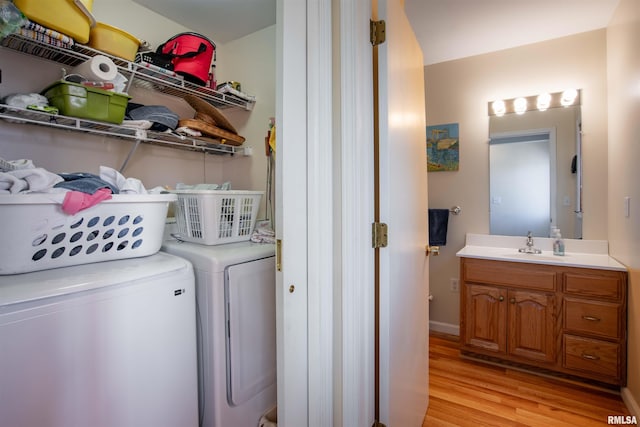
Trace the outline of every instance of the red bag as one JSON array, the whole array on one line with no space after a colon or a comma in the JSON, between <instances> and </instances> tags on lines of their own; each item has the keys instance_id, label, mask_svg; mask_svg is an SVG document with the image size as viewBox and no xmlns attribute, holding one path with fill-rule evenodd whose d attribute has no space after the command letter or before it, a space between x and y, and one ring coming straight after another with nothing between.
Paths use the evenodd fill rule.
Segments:
<instances>
[{"instance_id":1,"label":"red bag","mask_svg":"<svg viewBox=\"0 0 640 427\"><path fill-rule=\"evenodd\" d=\"M208 79L212 61L215 61L215 53L216 45L209 39L197 33L181 33L174 36L157 48L156 53L166 55L172 57L173 70L184 77L186 81L205 86Z\"/></svg>"}]
</instances>

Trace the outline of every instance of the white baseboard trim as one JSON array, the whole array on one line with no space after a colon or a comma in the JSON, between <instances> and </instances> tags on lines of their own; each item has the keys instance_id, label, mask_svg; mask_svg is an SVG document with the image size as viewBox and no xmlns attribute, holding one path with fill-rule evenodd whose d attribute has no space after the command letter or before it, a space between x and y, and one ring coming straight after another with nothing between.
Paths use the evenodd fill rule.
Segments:
<instances>
[{"instance_id":1,"label":"white baseboard trim","mask_svg":"<svg viewBox=\"0 0 640 427\"><path fill-rule=\"evenodd\" d=\"M458 336L460 335L459 328L459 324L451 324L440 322L434 321L430 321L429 326L430 330L442 333Z\"/></svg>"},{"instance_id":2,"label":"white baseboard trim","mask_svg":"<svg viewBox=\"0 0 640 427\"><path fill-rule=\"evenodd\" d=\"M640 407L638 403L628 388L625 387L621 389L621 395L624 403L631 414L637 417L640 417Z\"/></svg>"}]
</instances>

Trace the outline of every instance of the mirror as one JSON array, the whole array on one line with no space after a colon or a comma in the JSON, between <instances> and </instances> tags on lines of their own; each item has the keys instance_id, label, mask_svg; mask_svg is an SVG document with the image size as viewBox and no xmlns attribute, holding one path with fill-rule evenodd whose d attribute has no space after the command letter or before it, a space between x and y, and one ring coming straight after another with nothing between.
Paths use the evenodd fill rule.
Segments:
<instances>
[{"instance_id":1,"label":"mirror","mask_svg":"<svg viewBox=\"0 0 640 427\"><path fill-rule=\"evenodd\" d=\"M537 97L519 98L528 100L529 110L520 114L508 111L500 116L493 114L491 102L489 108L491 116L489 121L490 234L526 236L529 230L537 237L549 237L551 228L558 227L565 238L582 238L580 137L581 115L578 95L576 102L572 106L563 107L558 103L543 111L535 108ZM507 105L515 106L516 102L507 101ZM562 94L554 94L559 100Z\"/></svg>"}]
</instances>

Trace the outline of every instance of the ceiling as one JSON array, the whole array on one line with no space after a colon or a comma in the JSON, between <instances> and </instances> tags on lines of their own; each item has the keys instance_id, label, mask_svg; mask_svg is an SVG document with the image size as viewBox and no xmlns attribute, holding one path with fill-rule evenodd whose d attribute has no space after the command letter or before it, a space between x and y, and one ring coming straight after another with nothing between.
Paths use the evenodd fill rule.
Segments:
<instances>
[{"instance_id":1,"label":"ceiling","mask_svg":"<svg viewBox=\"0 0 640 427\"><path fill-rule=\"evenodd\" d=\"M441 62L547 40L606 27L620 0L405 0L407 14L422 47L425 66ZM275 24L276 20L276 0L133 0L136 2L193 30L213 37L215 42L223 44Z\"/></svg>"},{"instance_id":2,"label":"ceiling","mask_svg":"<svg viewBox=\"0 0 640 427\"><path fill-rule=\"evenodd\" d=\"M495 51L598 29L605 28L610 20L619 0L405 0L406 12L423 51L424 64L427 65Z\"/></svg>"},{"instance_id":3,"label":"ceiling","mask_svg":"<svg viewBox=\"0 0 640 427\"><path fill-rule=\"evenodd\" d=\"M276 20L276 0L142 0L132 0L135 2L192 30L206 35L212 38L215 43L224 44L275 24Z\"/></svg>"}]
</instances>

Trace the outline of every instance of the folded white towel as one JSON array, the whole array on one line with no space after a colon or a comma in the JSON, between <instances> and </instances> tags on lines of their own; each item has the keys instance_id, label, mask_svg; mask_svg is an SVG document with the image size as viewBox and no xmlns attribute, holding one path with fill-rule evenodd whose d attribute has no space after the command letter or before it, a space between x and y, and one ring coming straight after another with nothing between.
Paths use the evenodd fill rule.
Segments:
<instances>
[{"instance_id":1,"label":"folded white towel","mask_svg":"<svg viewBox=\"0 0 640 427\"><path fill-rule=\"evenodd\" d=\"M150 129L153 125L153 122L148 120L123 120L121 124L121 126L130 128L146 130Z\"/></svg>"}]
</instances>

